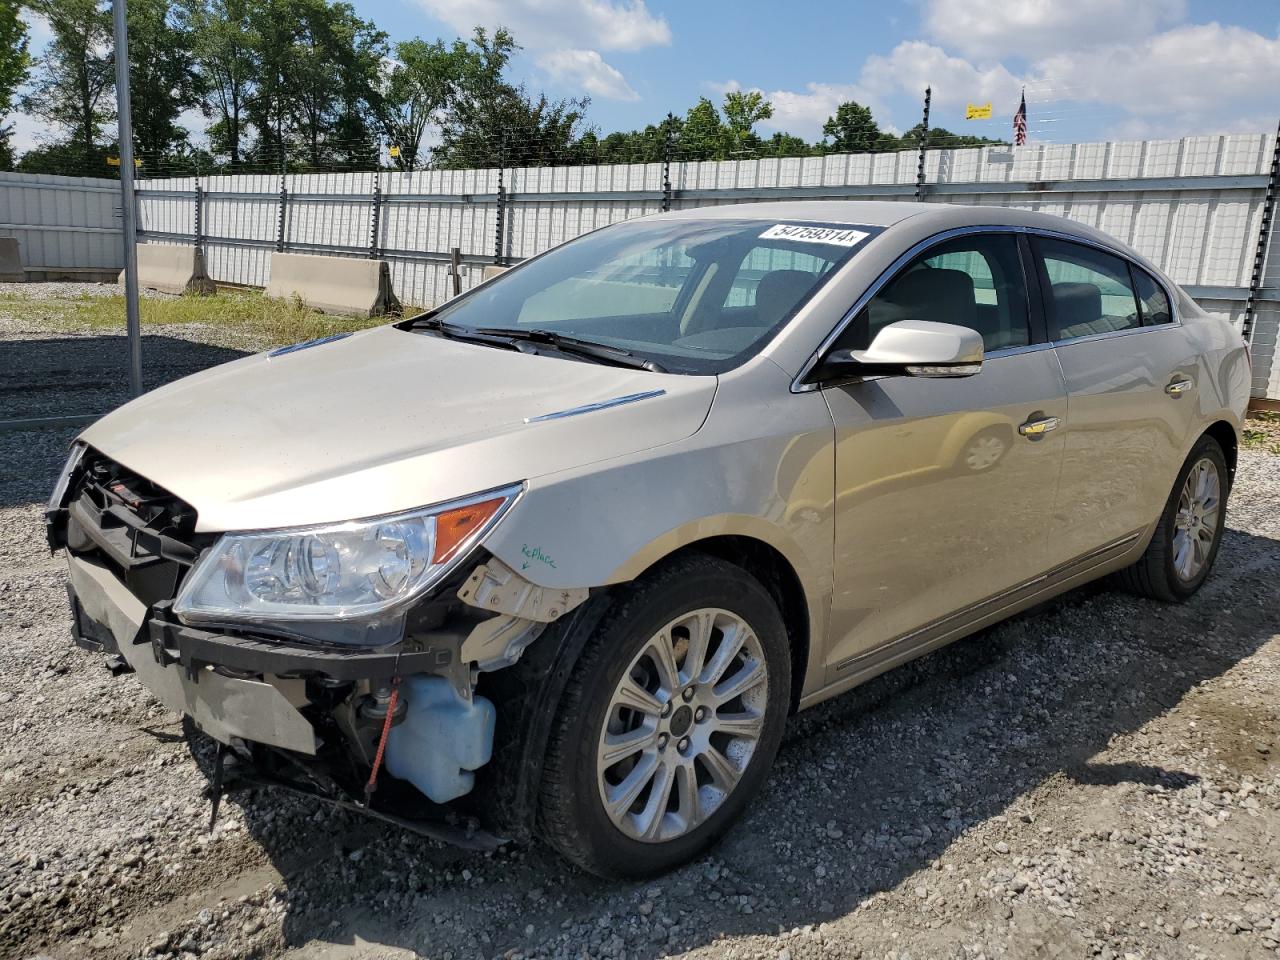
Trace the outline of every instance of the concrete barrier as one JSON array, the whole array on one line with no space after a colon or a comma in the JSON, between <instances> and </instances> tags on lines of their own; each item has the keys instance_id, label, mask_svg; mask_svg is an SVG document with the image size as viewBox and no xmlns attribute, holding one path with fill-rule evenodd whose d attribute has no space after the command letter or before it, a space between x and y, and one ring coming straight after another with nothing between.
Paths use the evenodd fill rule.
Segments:
<instances>
[{"instance_id":1,"label":"concrete barrier","mask_svg":"<svg viewBox=\"0 0 1280 960\"><path fill-rule=\"evenodd\" d=\"M20 243L18 239L13 237L0 237L0 282L24 282L26 278L21 259Z\"/></svg>"},{"instance_id":2,"label":"concrete barrier","mask_svg":"<svg viewBox=\"0 0 1280 960\"><path fill-rule=\"evenodd\" d=\"M510 267L499 265L490 264L484 266L482 274L482 280L486 281L493 277L501 274L507 271Z\"/></svg>"},{"instance_id":3,"label":"concrete barrier","mask_svg":"<svg viewBox=\"0 0 1280 960\"><path fill-rule=\"evenodd\" d=\"M159 244L137 244L137 254L139 287L178 295L187 293L208 294L215 292L216 286L207 274L202 253L197 247ZM118 279L121 284L126 280L122 269Z\"/></svg>"},{"instance_id":4,"label":"concrete barrier","mask_svg":"<svg viewBox=\"0 0 1280 960\"><path fill-rule=\"evenodd\" d=\"M400 312L401 306L392 289L388 262L379 260L274 252L270 259L270 277L265 290L266 296L278 299L300 298L307 306L324 312L365 317Z\"/></svg>"}]
</instances>

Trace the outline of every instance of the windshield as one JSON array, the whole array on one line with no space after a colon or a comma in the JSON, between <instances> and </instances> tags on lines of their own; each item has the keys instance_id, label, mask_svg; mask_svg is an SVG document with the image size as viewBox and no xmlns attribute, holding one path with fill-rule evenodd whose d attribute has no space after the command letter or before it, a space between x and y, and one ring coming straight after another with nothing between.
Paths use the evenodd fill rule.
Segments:
<instances>
[{"instance_id":1,"label":"windshield","mask_svg":"<svg viewBox=\"0 0 1280 960\"><path fill-rule=\"evenodd\" d=\"M708 374L728 370L756 352L837 269L882 228L844 224L784 223L751 219L655 219L619 223L567 243L435 311L431 317L454 327L521 334L535 329L623 350L672 372Z\"/></svg>"}]
</instances>

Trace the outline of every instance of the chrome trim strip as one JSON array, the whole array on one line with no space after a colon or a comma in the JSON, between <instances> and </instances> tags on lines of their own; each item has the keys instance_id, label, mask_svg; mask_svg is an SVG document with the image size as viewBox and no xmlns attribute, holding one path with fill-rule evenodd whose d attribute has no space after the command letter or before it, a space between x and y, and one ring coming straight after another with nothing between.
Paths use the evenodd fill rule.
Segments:
<instances>
[{"instance_id":1,"label":"chrome trim strip","mask_svg":"<svg viewBox=\"0 0 1280 960\"><path fill-rule=\"evenodd\" d=\"M1116 331L1110 331L1062 340L1053 340L1050 345L1056 348L1070 346L1077 344L1112 339L1144 333L1154 333L1166 329L1174 328L1177 324L1170 323L1158 325L1134 327Z\"/></svg>"},{"instance_id":2,"label":"chrome trim strip","mask_svg":"<svg viewBox=\"0 0 1280 960\"><path fill-rule=\"evenodd\" d=\"M1077 558L960 610L940 618L885 643L835 664L835 670L839 672L872 658L881 658L895 649L914 646L912 642L924 637L921 643L931 642L938 637L963 629L966 623L976 621L987 615L993 605L1042 585L1049 586L1085 571L1092 562L1121 551L1139 539L1143 530L1139 530L1085 554Z\"/></svg>"},{"instance_id":3,"label":"chrome trim strip","mask_svg":"<svg viewBox=\"0 0 1280 960\"><path fill-rule=\"evenodd\" d=\"M1169 302L1172 319L1170 323L1136 328L1131 331L1120 331L1064 341L1051 341L1027 345L1031 348L1045 349L1063 344L1133 332L1164 329L1182 325L1182 319L1177 306L1177 299L1162 277L1136 261L1125 251L1093 238L1046 228L1017 225L974 225L946 230L918 242L896 258L857 299L802 367L791 383L791 393L811 392L821 385L803 382L824 354L839 338L861 310L911 259L933 245L958 237L974 234L997 233L1023 234L1063 240L1089 246L1118 257L1151 276L1164 292ZM983 358L1028 352L1025 346L992 351Z\"/></svg>"},{"instance_id":4,"label":"chrome trim strip","mask_svg":"<svg viewBox=\"0 0 1280 960\"><path fill-rule=\"evenodd\" d=\"M603 401L583 405L542 415L524 418L524 423L533 423L566 418L619 406L657 397L666 394L665 388L626 395Z\"/></svg>"}]
</instances>

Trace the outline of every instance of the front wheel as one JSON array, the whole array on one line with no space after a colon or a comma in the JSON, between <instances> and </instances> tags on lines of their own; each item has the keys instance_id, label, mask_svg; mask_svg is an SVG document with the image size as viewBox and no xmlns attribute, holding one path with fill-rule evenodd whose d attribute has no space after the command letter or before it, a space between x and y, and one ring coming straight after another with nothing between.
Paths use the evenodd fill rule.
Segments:
<instances>
[{"instance_id":1,"label":"front wheel","mask_svg":"<svg viewBox=\"0 0 1280 960\"><path fill-rule=\"evenodd\" d=\"M565 857L601 877L644 877L666 871L700 854L723 835L764 782L782 736L790 698L790 652L781 618L767 591L750 574L724 561L701 555L679 559L627 587L585 648L560 702L545 765L539 815L545 836Z\"/></svg>"},{"instance_id":2,"label":"front wheel","mask_svg":"<svg viewBox=\"0 0 1280 960\"><path fill-rule=\"evenodd\" d=\"M1229 473L1221 447L1212 437L1204 436L1196 443L1180 471L1148 549L1136 563L1118 574L1121 584L1133 592L1155 599L1177 602L1186 601L1197 591L1207 577L1216 558L1225 525L1225 511L1229 485Z\"/></svg>"}]
</instances>

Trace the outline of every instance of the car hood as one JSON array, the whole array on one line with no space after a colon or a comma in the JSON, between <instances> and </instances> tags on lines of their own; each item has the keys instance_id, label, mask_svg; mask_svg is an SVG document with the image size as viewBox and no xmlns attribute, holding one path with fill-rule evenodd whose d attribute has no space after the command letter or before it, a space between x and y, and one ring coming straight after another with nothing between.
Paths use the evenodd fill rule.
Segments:
<instances>
[{"instance_id":1,"label":"car hood","mask_svg":"<svg viewBox=\"0 0 1280 960\"><path fill-rule=\"evenodd\" d=\"M675 442L695 432L706 418L716 387L716 378L658 374L550 356L537 356L402 331L388 326L282 353L246 357L174 382L132 401L87 428L81 440L179 497L197 510L199 531L247 530L320 523L387 514L450 499Z\"/></svg>"}]
</instances>

